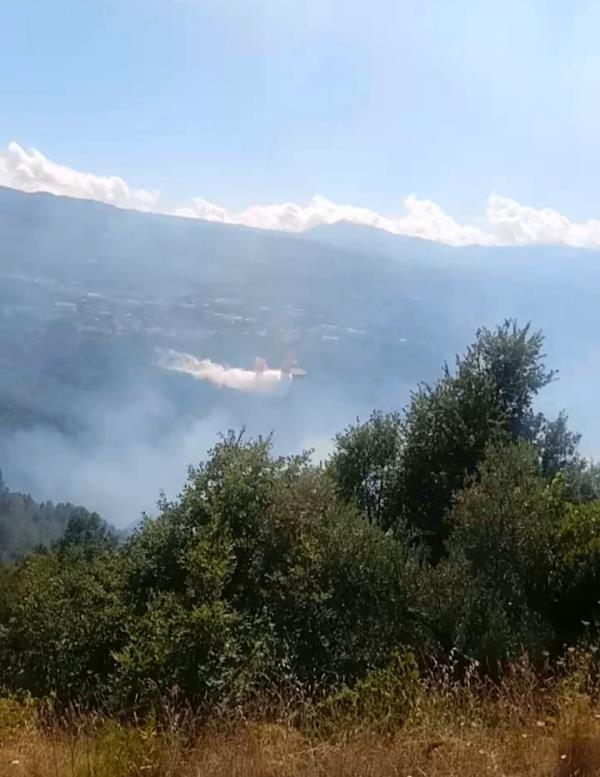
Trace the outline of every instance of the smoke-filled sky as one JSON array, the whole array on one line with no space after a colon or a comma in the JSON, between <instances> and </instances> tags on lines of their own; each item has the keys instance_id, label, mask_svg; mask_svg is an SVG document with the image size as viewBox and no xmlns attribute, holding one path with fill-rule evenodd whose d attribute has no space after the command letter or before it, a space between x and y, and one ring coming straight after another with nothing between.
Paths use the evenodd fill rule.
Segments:
<instances>
[{"instance_id":1,"label":"smoke-filled sky","mask_svg":"<svg viewBox=\"0 0 600 777\"><path fill-rule=\"evenodd\" d=\"M600 6L590 0L473 1L419 0L302 0L55 0L0 3L0 89L2 97L0 184L31 190L42 189L144 209L295 231L342 218L457 245L469 243L500 244L561 243L600 247L600 210L596 198L600 169L597 32L600 21Z\"/></svg>"}]
</instances>

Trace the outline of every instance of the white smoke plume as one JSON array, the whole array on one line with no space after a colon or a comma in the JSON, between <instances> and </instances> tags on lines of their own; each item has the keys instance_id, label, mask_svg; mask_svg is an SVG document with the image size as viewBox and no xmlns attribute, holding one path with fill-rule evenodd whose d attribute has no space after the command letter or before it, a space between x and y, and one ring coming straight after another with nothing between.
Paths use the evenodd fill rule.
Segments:
<instances>
[{"instance_id":1,"label":"white smoke plume","mask_svg":"<svg viewBox=\"0 0 600 777\"><path fill-rule=\"evenodd\" d=\"M199 360L194 356L171 350L158 356L157 365L165 369L185 373L196 379L207 381L220 388L227 388L246 393L274 395L281 395L286 393L291 385L294 376L302 375L303 371L297 369L287 368L278 369L268 368L266 363L263 359L257 358L253 370L235 367L228 367L208 359Z\"/></svg>"}]
</instances>

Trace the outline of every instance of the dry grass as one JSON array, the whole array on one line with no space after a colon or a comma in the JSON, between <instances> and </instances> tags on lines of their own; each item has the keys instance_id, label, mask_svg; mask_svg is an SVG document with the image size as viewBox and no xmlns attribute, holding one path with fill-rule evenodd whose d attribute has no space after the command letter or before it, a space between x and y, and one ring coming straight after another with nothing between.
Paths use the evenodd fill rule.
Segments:
<instances>
[{"instance_id":1,"label":"dry grass","mask_svg":"<svg viewBox=\"0 0 600 777\"><path fill-rule=\"evenodd\" d=\"M525 662L517 666L500 688L492 689L472 679L457 685L442 676L425 685L403 723L387 721L381 708L371 718L358 720L347 716L323 721L305 705L301 715L283 703L278 713L270 711L268 720L255 711L252 721L240 713L236 718L222 716L200 727L175 716L164 727L124 725L107 719L73 719L67 724L42 725L34 708L0 700L0 777L248 777L488 777L589 777L600 774L600 711L585 685L585 666L549 683L542 683Z\"/></svg>"},{"instance_id":2,"label":"dry grass","mask_svg":"<svg viewBox=\"0 0 600 777\"><path fill-rule=\"evenodd\" d=\"M508 729L475 727L428 731L407 726L390 736L365 732L355 732L326 739L308 737L289 727L270 724L240 724L236 731L204 733L193 744L184 746L176 734L162 735L109 725L92 735L59 732L49 733L34 729L14 735L0 744L0 774L27 777L122 777L133 775L152 777L315 777L335 776L354 777L428 776L432 777L506 775L586 776L600 774L600 724L594 718L581 722L582 730L563 732L556 726L526 726Z\"/></svg>"},{"instance_id":3,"label":"dry grass","mask_svg":"<svg viewBox=\"0 0 600 777\"><path fill-rule=\"evenodd\" d=\"M536 730L496 731L492 730L448 731L436 737L422 731L407 730L390 737L361 733L338 739L323 740L306 738L294 730L281 726L255 726L245 725L232 734L201 737L192 747L184 748L175 740L149 741L136 730L86 737L30 732L0 746L0 774L33 777L114 777L127 775L233 777L313 777L329 775L343 777L383 777L416 775L482 777L486 775L543 775L600 774L600 730L588 740L574 739L564 744L556 733ZM588 771L573 771L575 765Z\"/></svg>"}]
</instances>

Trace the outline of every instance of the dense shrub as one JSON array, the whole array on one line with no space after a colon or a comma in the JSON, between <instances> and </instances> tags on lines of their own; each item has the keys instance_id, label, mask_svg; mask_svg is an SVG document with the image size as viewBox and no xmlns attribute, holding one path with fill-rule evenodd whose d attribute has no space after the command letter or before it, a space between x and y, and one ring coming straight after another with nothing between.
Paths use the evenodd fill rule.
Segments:
<instances>
[{"instance_id":1,"label":"dense shrub","mask_svg":"<svg viewBox=\"0 0 600 777\"><path fill-rule=\"evenodd\" d=\"M495 678L524 651L535 661L562 654L565 645L596 638L600 593L600 510L598 469L577 454L578 436L569 431L564 415L552 421L533 411L534 397L554 376L543 365L541 336L509 321L495 331L481 330L473 346L435 386L419 388L405 414L376 414L339 434L331 460L315 466L307 454L284 458L273 456L270 439L250 439L230 433L220 439L203 463L191 469L181 496L173 502L161 501L157 519L148 519L122 544L97 515L72 512L53 543L0 570L0 688L54 698L57 703L141 711L156 709L167 696L203 709L240 703L244 697L274 687L299 687L320 695L336 713L363 716L375 708L379 718L401 720L418 677L417 668L452 655ZM0 501L11 497L2 485Z\"/></svg>"}]
</instances>

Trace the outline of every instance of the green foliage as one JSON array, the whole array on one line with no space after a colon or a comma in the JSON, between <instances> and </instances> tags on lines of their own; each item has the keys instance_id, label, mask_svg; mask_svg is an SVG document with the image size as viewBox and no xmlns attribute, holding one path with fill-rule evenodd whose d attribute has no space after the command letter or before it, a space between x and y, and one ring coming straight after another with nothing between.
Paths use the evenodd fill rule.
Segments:
<instances>
[{"instance_id":1,"label":"green foliage","mask_svg":"<svg viewBox=\"0 0 600 777\"><path fill-rule=\"evenodd\" d=\"M516 580L522 581L527 589L534 592L537 581L548 579L554 564L554 538L563 513L562 485L559 479L549 483L542 477L531 448L523 443L489 448L475 479L457 498L450 520L453 530L449 545L449 555L461 554L466 558L479 576L485 576L497 589L499 580L506 586L506 597L510 596L518 586ZM537 598L541 606L548 592L543 587Z\"/></svg>"},{"instance_id":2,"label":"green foliage","mask_svg":"<svg viewBox=\"0 0 600 777\"><path fill-rule=\"evenodd\" d=\"M598 637L600 588L600 509L598 468L581 458L564 414L552 422L533 411L534 396L554 375L543 367L541 336L508 321L495 331L481 330L475 342L433 388L423 387L415 394L405 415L376 413L339 434L331 461L315 467L309 456L275 457L268 438L249 439L230 433L221 438L202 464L191 469L181 496L174 502L160 501L158 518L147 518L123 544L98 516L66 506L45 506L9 492L0 479L0 516L18 516L7 525L25 527L39 514L60 518L60 536L49 537L50 545L0 569L0 690L52 697L58 703L156 714L167 697L187 702L197 710L237 704L264 687L343 688L324 703L332 715L400 722L419 684L414 656L426 666L434 657L460 656L496 676L505 664L527 650L533 660L562 652L564 645Z\"/></svg>"},{"instance_id":3,"label":"green foliage","mask_svg":"<svg viewBox=\"0 0 600 777\"><path fill-rule=\"evenodd\" d=\"M187 699L201 705L211 704L233 694L235 683L243 669L248 669L248 646L243 639L244 624L240 617L219 601L192 608L186 607L175 594L163 593L153 598L142 616L131 621L125 636L123 649L113 655L120 669L114 687L122 705L136 704L146 708L157 705L170 693L181 691Z\"/></svg>"},{"instance_id":4,"label":"green foliage","mask_svg":"<svg viewBox=\"0 0 600 777\"><path fill-rule=\"evenodd\" d=\"M230 434L218 444L205 464L190 472L190 479L178 503L166 506L157 522L148 522L130 543L127 552L126 587L134 607L160 593L176 594L180 605L190 611L219 603L235 621L235 629L246 623L247 643L256 647L264 662L260 670L266 675L288 676L314 681L324 675L355 675L376 661L410 626L402 616L408 599L410 568L398 542L369 526L338 498L332 483L323 470L310 464L307 457L271 458L269 440L247 441Z\"/></svg>"},{"instance_id":5,"label":"green foliage","mask_svg":"<svg viewBox=\"0 0 600 777\"><path fill-rule=\"evenodd\" d=\"M600 499L600 466L593 462L581 459L576 466L568 466L561 474L564 476L566 492L570 500L576 503L594 501Z\"/></svg>"},{"instance_id":6,"label":"green foliage","mask_svg":"<svg viewBox=\"0 0 600 777\"><path fill-rule=\"evenodd\" d=\"M116 531L95 513L88 513L84 511L79 511L70 516L63 534L53 545L61 553L80 553L90 558L100 553L112 550L117 547L118 539Z\"/></svg>"},{"instance_id":7,"label":"green foliage","mask_svg":"<svg viewBox=\"0 0 600 777\"><path fill-rule=\"evenodd\" d=\"M557 606L557 613L562 625L562 638L564 642L572 642L584 632L589 640L597 638L600 619L600 501L595 501L576 504L569 503L565 507L562 521L558 531L558 551L562 567L559 581L561 596Z\"/></svg>"},{"instance_id":8,"label":"green foliage","mask_svg":"<svg viewBox=\"0 0 600 777\"><path fill-rule=\"evenodd\" d=\"M334 725L343 722L346 727L352 720L361 725L373 724L382 729L391 729L398 726L407 716L422 689L418 666L413 652L404 648L395 650L385 665L370 672L352 687L345 685L339 690L329 696L320 706L319 710L325 719L330 719Z\"/></svg>"},{"instance_id":9,"label":"green foliage","mask_svg":"<svg viewBox=\"0 0 600 777\"><path fill-rule=\"evenodd\" d=\"M564 413L552 422L533 412L533 402L539 391L556 376L544 367L543 335L509 320L494 330L481 329L463 357L457 357L454 372L446 366L441 379L432 387L423 385L414 393L405 415L374 413L366 423L352 426L336 438L336 448L329 467L342 497L355 503L367 520L403 533L410 527L425 538L438 559L442 555L449 530L446 519L456 496L476 470L490 444L505 444L513 440L526 440L534 445L544 477L550 478L559 472L568 473L572 494L590 491L589 478L584 478L585 462L576 454L579 436L569 431Z\"/></svg>"},{"instance_id":10,"label":"green foliage","mask_svg":"<svg viewBox=\"0 0 600 777\"><path fill-rule=\"evenodd\" d=\"M600 501L578 504L567 504L559 532L560 550L564 560L571 568L580 564L595 561L600 558Z\"/></svg>"},{"instance_id":11,"label":"green foliage","mask_svg":"<svg viewBox=\"0 0 600 777\"><path fill-rule=\"evenodd\" d=\"M536 420L532 422L531 429L535 436L532 441L536 446L539 452L539 459L542 472L548 477L553 477L559 473L578 472L585 468L585 461L579 457L577 450L581 438L580 434L569 431L567 424L568 419L564 413L560 413L555 420L549 421L540 415L536 416ZM538 429L534 429L537 421Z\"/></svg>"},{"instance_id":12,"label":"green foliage","mask_svg":"<svg viewBox=\"0 0 600 777\"><path fill-rule=\"evenodd\" d=\"M335 438L335 451L329 463L330 470L337 484L339 492L346 500L353 501L368 521L386 529L396 520L393 511L395 485L402 438L401 417L398 413L385 414L375 411L367 421L350 426Z\"/></svg>"},{"instance_id":13,"label":"green foliage","mask_svg":"<svg viewBox=\"0 0 600 777\"><path fill-rule=\"evenodd\" d=\"M557 534L564 510L563 487L560 479L549 482L542 476L534 449L524 443L513 444L489 448L476 476L465 490L459 494L449 520L452 530L448 544L448 555L434 575L438 588L437 608L443 618L443 628L452 632L452 641L466 653L488 664L490 670L526 649L533 654L539 653L551 643L556 625L554 621L555 602L560 593L555 586L560 565L557 553ZM450 610L442 597L447 590L453 591L449 598L453 605Z\"/></svg>"},{"instance_id":14,"label":"green foliage","mask_svg":"<svg viewBox=\"0 0 600 777\"><path fill-rule=\"evenodd\" d=\"M0 470L0 564L17 560L38 546L52 544L60 539L71 522L75 525L102 523L98 516L84 509L67 503L55 505L51 502L36 503L29 495L10 492L3 480ZM104 524L107 533L109 533L108 527Z\"/></svg>"},{"instance_id":15,"label":"green foliage","mask_svg":"<svg viewBox=\"0 0 600 777\"><path fill-rule=\"evenodd\" d=\"M96 699L116 667L112 652L122 641L122 630L127 617L120 594L120 572L115 556L99 556L93 561L75 557L63 558L56 554L43 552L30 555L14 574L13 583L14 598L5 609L0 627L0 686L12 691L23 689L40 696L56 694L59 699L87 704Z\"/></svg>"},{"instance_id":16,"label":"green foliage","mask_svg":"<svg viewBox=\"0 0 600 777\"><path fill-rule=\"evenodd\" d=\"M386 659L393 647L416 632L408 610L418 563L416 552L363 520L337 494L333 481L322 468L310 464L308 457L274 458L268 440L246 440L229 433L215 447L204 464L192 470L179 501L161 504L161 515L155 520L147 519L125 545L117 547L105 526L96 520L71 522L63 539L49 552L33 554L14 570L13 590L2 618L0 679L7 688L24 687L36 694L55 693L60 700L94 704L99 698L147 709L172 688L199 707L238 697L259 684L284 682L333 683L345 677L350 683Z\"/></svg>"},{"instance_id":17,"label":"green foliage","mask_svg":"<svg viewBox=\"0 0 600 777\"><path fill-rule=\"evenodd\" d=\"M457 358L454 374L446 366L442 379L432 388L423 385L413 397L404 424L405 437L399 474L398 513L403 514L429 536L435 549L439 551L441 543L447 535L444 518L452 503L452 498L475 470L489 444L504 439L520 439L529 437L533 401L538 392L553 379L554 373L544 369L542 349L543 339L540 333L531 333L529 325L521 328L514 321L507 321L495 330L481 329L463 357Z\"/></svg>"},{"instance_id":18,"label":"green foliage","mask_svg":"<svg viewBox=\"0 0 600 777\"><path fill-rule=\"evenodd\" d=\"M490 447L474 478L458 496L449 518L451 531L447 546L447 557L425 575L428 588L424 605L446 647L453 645L482 662L491 671L496 672L501 664L527 650L533 658L546 652L559 653L565 645L596 638L599 612L600 568L600 502L571 503L567 500L569 489L564 472L549 481L544 475L536 447L524 443Z\"/></svg>"}]
</instances>

